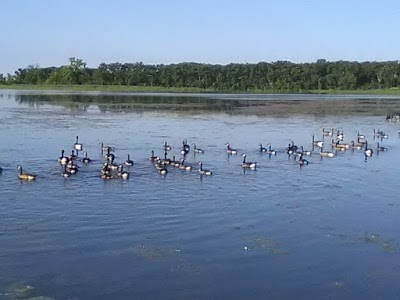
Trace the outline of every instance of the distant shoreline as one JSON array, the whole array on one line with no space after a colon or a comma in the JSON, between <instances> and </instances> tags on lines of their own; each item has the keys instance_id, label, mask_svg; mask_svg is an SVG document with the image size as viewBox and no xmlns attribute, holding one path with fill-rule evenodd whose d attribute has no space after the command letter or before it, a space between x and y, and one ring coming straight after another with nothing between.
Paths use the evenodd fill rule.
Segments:
<instances>
[{"instance_id":1,"label":"distant shoreline","mask_svg":"<svg viewBox=\"0 0 400 300\"><path fill-rule=\"evenodd\" d=\"M174 88L169 88L157 86L132 86L110 85L41 85L19 84L13 84L11 85L0 85L0 90L33 90L37 91L44 90L42 91L57 90L75 92L127 92L150 93L210 93L241 94L333 94L344 95L348 94L355 95L400 95L400 88L382 89L358 90L308 90L310 91L302 90L297 92L289 91L263 90L233 91L235 90L219 90L203 89L191 87Z\"/></svg>"}]
</instances>

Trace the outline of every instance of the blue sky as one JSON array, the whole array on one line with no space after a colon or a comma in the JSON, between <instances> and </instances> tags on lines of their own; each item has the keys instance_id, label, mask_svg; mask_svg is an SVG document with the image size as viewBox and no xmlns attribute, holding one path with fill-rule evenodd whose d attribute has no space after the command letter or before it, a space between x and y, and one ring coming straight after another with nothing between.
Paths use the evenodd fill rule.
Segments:
<instances>
[{"instance_id":1,"label":"blue sky","mask_svg":"<svg viewBox=\"0 0 400 300\"><path fill-rule=\"evenodd\" d=\"M321 58L329 60L400 60L399 22L400 18L400 1L390 0L371 1L367 0L289 0L283 1L187 0L143 1L113 0L13 0L1 2L0 73L12 72L19 67L35 64L46 66L67 64L70 56L81 58L94 68L101 62L142 62L152 64L158 63L195 62L226 64L232 62L251 62L285 60L297 62L311 62Z\"/></svg>"}]
</instances>

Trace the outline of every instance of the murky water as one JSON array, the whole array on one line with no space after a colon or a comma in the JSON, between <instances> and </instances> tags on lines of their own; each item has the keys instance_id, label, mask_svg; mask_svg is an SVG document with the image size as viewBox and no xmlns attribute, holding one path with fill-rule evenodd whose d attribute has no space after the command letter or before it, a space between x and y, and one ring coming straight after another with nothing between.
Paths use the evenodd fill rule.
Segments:
<instances>
[{"instance_id":1,"label":"murky water","mask_svg":"<svg viewBox=\"0 0 400 300\"><path fill-rule=\"evenodd\" d=\"M35 94L23 93L24 97L4 91L0 99L0 165L3 169L0 180L0 300L44 296L59 299L358 299L395 299L400 293L400 248L399 225L400 205L398 173L400 146L398 132L400 125L386 122L385 115L397 107L394 99L374 97L359 99L324 96L318 103L328 100L324 113L269 113L229 107L226 112L218 102L218 109L184 110L151 110L120 106L127 101L110 95L109 103L118 103L118 107L106 105L107 97L97 102L99 95L84 95L88 105L77 104L71 95L61 103L35 98ZM302 168L283 152L291 140L311 150L311 135L316 134L321 139L321 126L342 128L347 142L355 139L357 131L364 134L374 149L373 128L380 128L390 136L381 142L388 150L365 160L362 151L339 152L337 157L321 159L317 152L308 158L310 164ZM162 143L165 139L173 148L169 155L178 155L183 138L205 150L205 154L188 154L187 163L196 166L201 159L206 167L214 172L213 176L200 177L196 170L189 172L173 169L164 177L159 174L148 159L151 149L162 156ZM116 146L116 161L124 162L128 153L136 164L130 168L131 179L105 181L99 178L102 159L99 142ZM70 153L77 134L92 161L75 176L64 178L57 160L62 149ZM225 149L226 141L246 155L248 160L258 162L257 170L243 172L240 155L227 157ZM19 182L17 164L38 175L36 182ZM259 143L270 143L280 152L275 156L261 155L257 150ZM335 114L335 101L350 104L339 114ZM223 97L244 101L257 96L227 95ZM21 296L16 292L27 285L34 287ZM299 100L288 98L267 96L280 101ZM359 109L352 101L363 101L363 111ZM171 95L164 95L164 103L170 103ZM215 99L215 95L206 95L206 99Z\"/></svg>"}]
</instances>

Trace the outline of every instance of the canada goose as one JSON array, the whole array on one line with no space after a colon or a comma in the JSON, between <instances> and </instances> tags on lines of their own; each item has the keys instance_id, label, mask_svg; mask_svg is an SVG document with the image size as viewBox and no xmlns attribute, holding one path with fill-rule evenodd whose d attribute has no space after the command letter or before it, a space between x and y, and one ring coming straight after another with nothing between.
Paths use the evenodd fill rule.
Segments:
<instances>
[{"instance_id":1,"label":"canada goose","mask_svg":"<svg viewBox=\"0 0 400 300\"><path fill-rule=\"evenodd\" d=\"M380 146L379 142L377 142L377 150L380 151L387 151L387 148L385 147Z\"/></svg>"},{"instance_id":2,"label":"canada goose","mask_svg":"<svg viewBox=\"0 0 400 300\"><path fill-rule=\"evenodd\" d=\"M162 175L164 175L168 173L168 171L166 167L166 164L165 163L160 161L160 162L155 163L155 166L158 172Z\"/></svg>"},{"instance_id":3,"label":"canada goose","mask_svg":"<svg viewBox=\"0 0 400 300\"><path fill-rule=\"evenodd\" d=\"M366 140L361 140L363 139L358 137L357 140L358 144L363 145L363 146L367 143Z\"/></svg>"},{"instance_id":4,"label":"canada goose","mask_svg":"<svg viewBox=\"0 0 400 300\"><path fill-rule=\"evenodd\" d=\"M304 150L304 147L302 146L301 145L299 149L301 150L298 152L300 155L304 155L311 156L312 152L307 150Z\"/></svg>"},{"instance_id":5,"label":"canada goose","mask_svg":"<svg viewBox=\"0 0 400 300\"><path fill-rule=\"evenodd\" d=\"M382 133L381 138L382 139L388 139L388 135L386 133Z\"/></svg>"},{"instance_id":6,"label":"canada goose","mask_svg":"<svg viewBox=\"0 0 400 300\"><path fill-rule=\"evenodd\" d=\"M361 150L363 146L360 144L355 144L355 142L353 141L351 141L350 146L351 149L360 150Z\"/></svg>"},{"instance_id":7,"label":"canada goose","mask_svg":"<svg viewBox=\"0 0 400 300\"><path fill-rule=\"evenodd\" d=\"M199 168L198 172L202 175L206 175L209 176L213 174L213 172L212 171L203 169L203 163L201 162L199 162Z\"/></svg>"},{"instance_id":8,"label":"canada goose","mask_svg":"<svg viewBox=\"0 0 400 300\"><path fill-rule=\"evenodd\" d=\"M23 173L23 170L21 165L19 165L18 168L19 172L20 171L19 175L19 179L22 180L32 181L35 180L37 175L35 175L27 173Z\"/></svg>"},{"instance_id":9,"label":"canada goose","mask_svg":"<svg viewBox=\"0 0 400 300\"><path fill-rule=\"evenodd\" d=\"M72 149L71 154L69 158L69 160L75 160L77 157L76 153L75 155L75 150L73 150Z\"/></svg>"},{"instance_id":10,"label":"canada goose","mask_svg":"<svg viewBox=\"0 0 400 300\"><path fill-rule=\"evenodd\" d=\"M313 134L312 136L312 145L315 146L322 148L324 143L323 141L319 141L315 140L315 136Z\"/></svg>"},{"instance_id":11,"label":"canada goose","mask_svg":"<svg viewBox=\"0 0 400 300\"><path fill-rule=\"evenodd\" d=\"M257 164L257 162L246 162L246 154L244 153L241 155L243 156L242 167L244 168L248 168L255 169Z\"/></svg>"},{"instance_id":12,"label":"canada goose","mask_svg":"<svg viewBox=\"0 0 400 300\"><path fill-rule=\"evenodd\" d=\"M202 155L205 151L203 149L197 148L195 143L192 143L193 147L193 151L196 153L201 153Z\"/></svg>"},{"instance_id":13,"label":"canada goose","mask_svg":"<svg viewBox=\"0 0 400 300\"><path fill-rule=\"evenodd\" d=\"M159 162L163 164L169 165L171 162L171 160L167 158L167 151L165 151L164 154L164 159L160 159Z\"/></svg>"},{"instance_id":14,"label":"canada goose","mask_svg":"<svg viewBox=\"0 0 400 300\"><path fill-rule=\"evenodd\" d=\"M336 134L338 140L341 141L344 139L344 135L342 130L341 132L338 128L336 131L337 131Z\"/></svg>"},{"instance_id":15,"label":"canada goose","mask_svg":"<svg viewBox=\"0 0 400 300\"><path fill-rule=\"evenodd\" d=\"M289 142L287 149L286 147L286 152L289 156L295 152L291 147L291 145Z\"/></svg>"},{"instance_id":16,"label":"canada goose","mask_svg":"<svg viewBox=\"0 0 400 300\"><path fill-rule=\"evenodd\" d=\"M304 151L304 147L302 146L300 146L294 154L299 157L303 155L311 155L311 151Z\"/></svg>"},{"instance_id":17,"label":"canada goose","mask_svg":"<svg viewBox=\"0 0 400 300\"><path fill-rule=\"evenodd\" d=\"M109 164L106 162L105 162L102 167L101 172L101 174L109 174L111 173L111 169L109 168Z\"/></svg>"},{"instance_id":18,"label":"canada goose","mask_svg":"<svg viewBox=\"0 0 400 300\"><path fill-rule=\"evenodd\" d=\"M287 148L286 149L287 154L289 154L290 155L295 153L298 149L298 148L295 144L294 146L294 141L291 141L291 143L289 143Z\"/></svg>"},{"instance_id":19,"label":"canada goose","mask_svg":"<svg viewBox=\"0 0 400 300\"><path fill-rule=\"evenodd\" d=\"M298 149L298 150L295 151L294 154L299 157L303 154L302 146L301 145Z\"/></svg>"},{"instance_id":20,"label":"canada goose","mask_svg":"<svg viewBox=\"0 0 400 300\"><path fill-rule=\"evenodd\" d=\"M331 146L334 147L338 142L338 140L335 140L333 137L331 140Z\"/></svg>"},{"instance_id":21,"label":"canada goose","mask_svg":"<svg viewBox=\"0 0 400 300\"><path fill-rule=\"evenodd\" d=\"M71 174L67 168L67 165L64 165L64 169L62 175L64 177L70 177Z\"/></svg>"},{"instance_id":22,"label":"canada goose","mask_svg":"<svg viewBox=\"0 0 400 300\"><path fill-rule=\"evenodd\" d=\"M160 160L160 157L156 156L154 156L154 150L151 150L151 156L149 158L150 161L156 161Z\"/></svg>"},{"instance_id":23,"label":"canada goose","mask_svg":"<svg viewBox=\"0 0 400 300\"><path fill-rule=\"evenodd\" d=\"M341 145L338 139L333 147L338 150L346 150L350 149L350 144L348 144L342 143Z\"/></svg>"},{"instance_id":24,"label":"canada goose","mask_svg":"<svg viewBox=\"0 0 400 300\"><path fill-rule=\"evenodd\" d=\"M277 151L272 149L272 145L270 144L271 143L267 144L267 153L270 155L276 155Z\"/></svg>"},{"instance_id":25,"label":"canada goose","mask_svg":"<svg viewBox=\"0 0 400 300\"><path fill-rule=\"evenodd\" d=\"M84 152L85 157L82 159L82 160L83 163L87 164L91 162L91 160L88 156L87 152Z\"/></svg>"},{"instance_id":26,"label":"canada goose","mask_svg":"<svg viewBox=\"0 0 400 300\"><path fill-rule=\"evenodd\" d=\"M303 165L308 165L309 162L307 162L309 161L303 158L303 154L302 154L299 156L298 163L301 167Z\"/></svg>"},{"instance_id":27,"label":"canada goose","mask_svg":"<svg viewBox=\"0 0 400 300\"><path fill-rule=\"evenodd\" d=\"M292 140L290 145L291 149L295 152L296 150L297 152L298 146L294 144L294 140L293 142Z\"/></svg>"},{"instance_id":28,"label":"canada goose","mask_svg":"<svg viewBox=\"0 0 400 300\"><path fill-rule=\"evenodd\" d=\"M118 165L114 163L115 157L116 156L112 154L108 154L107 156L108 168L111 170L117 170L119 166Z\"/></svg>"},{"instance_id":29,"label":"canada goose","mask_svg":"<svg viewBox=\"0 0 400 300\"><path fill-rule=\"evenodd\" d=\"M190 146L187 144L187 140L183 140L182 144L181 153L183 155L184 155L188 154L190 150Z\"/></svg>"},{"instance_id":30,"label":"canada goose","mask_svg":"<svg viewBox=\"0 0 400 300\"><path fill-rule=\"evenodd\" d=\"M114 163L109 163L108 166L109 169L113 171L114 171L119 169L119 165Z\"/></svg>"},{"instance_id":31,"label":"canada goose","mask_svg":"<svg viewBox=\"0 0 400 300\"><path fill-rule=\"evenodd\" d=\"M176 156L174 154L171 160L170 158L170 164L171 166L175 166L175 164L176 164L179 163L177 164L181 163L176 160Z\"/></svg>"},{"instance_id":32,"label":"canada goose","mask_svg":"<svg viewBox=\"0 0 400 300\"><path fill-rule=\"evenodd\" d=\"M360 134L358 130L357 132L357 139L365 139L365 135Z\"/></svg>"},{"instance_id":33,"label":"canada goose","mask_svg":"<svg viewBox=\"0 0 400 300\"><path fill-rule=\"evenodd\" d=\"M166 167L165 163L161 161L159 161L154 164L154 165L157 170L159 170Z\"/></svg>"},{"instance_id":34,"label":"canada goose","mask_svg":"<svg viewBox=\"0 0 400 300\"><path fill-rule=\"evenodd\" d=\"M127 155L127 160L125 161L125 165L129 166L133 166L134 164L134 163L130 158L130 154Z\"/></svg>"},{"instance_id":35,"label":"canada goose","mask_svg":"<svg viewBox=\"0 0 400 300\"><path fill-rule=\"evenodd\" d=\"M268 151L268 149L262 146L261 142L259 145L259 152L262 152L263 153Z\"/></svg>"},{"instance_id":36,"label":"canada goose","mask_svg":"<svg viewBox=\"0 0 400 300\"><path fill-rule=\"evenodd\" d=\"M82 151L83 147L83 146L82 144L78 142L79 137L77 135L76 137L76 141L74 145L74 149L78 151Z\"/></svg>"},{"instance_id":37,"label":"canada goose","mask_svg":"<svg viewBox=\"0 0 400 300\"><path fill-rule=\"evenodd\" d=\"M321 148L320 155L322 157L334 157L335 155L335 153L334 152L324 151L323 152L323 148Z\"/></svg>"},{"instance_id":38,"label":"canada goose","mask_svg":"<svg viewBox=\"0 0 400 300\"><path fill-rule=\"evenodd\" d=\"M376 135L376 137L378 137L382 139L388 139L388 135L385 133L384 132L384 131L378 129L377 132L374 127L374 139Z\"/></svg>"},{"instance_id":39,"label":"canada goose","mask_svg":"<svg viewBox=\"0 0 400 300\"><path fill-rule=\"evenodd\" d=\"M181 163L180 161L175 159L175 155L173 155L171 160L170 165L176 168L180 168L178 167L182 164Z\"/></svg>"},{"instance_id":40,"label":"canada goose","mask_svg":"<svg viewBox=\"0 0 400 300\"><path fill-rule=\"evenodd\" d=\"M183 170L190 171L192 170L192 166L187 166L184 164L184 160L182 157L181 162L179 166L179 169Z\"/></svg>"},{"instance_id":41,"label":"canada goose","mask_svg":"<svg viewBox=\"0 0 400 300\"><path fill-rule=\"evenodd\" d=\"M323 126L322 128L322 132L323 136L332 136L333 134L333 128L330 129L332 130L326 131L325 130Z\"/></svg>"},{"instance_id":42,"label":"canada goose","mask_svg":"<svg viewBox=\"0 0 400 300\"><path fill-rule=\"evenodd\" d=\"M371 157L373 153L373 150L370 148L368 148L368 143L366 140L365 146L364 153L366 157Z\"/></svg>"},{"instance_id":43,"label":"canada goose","mask_svg":"<svg viewBox=\"0 0 400 300\"><path fill-rule=\"evenodd\" d=\"M227 150L227 154L236 154L238 153L237 149L235 149L231 148L231 147L230 143L227 143L226 146Z\"/></svg>"},{"instance_id":44,"label":"canada goose","mask_svg":"<svg viewBox=\"0 0 400 300\"><path fill-rule=\"evenodd\" d=\"M106 159L108 162L113 163L115 159L115 155L113 153L112 154L110 150L107 150Z\"/></svg>"},{"instance_id":45,"label":"canada goose","mask_svg":"<svg viewBox=\"0 0 400 300\"><path fill-rule=\"evenodd\" d=\"M102 152L113 152L115 151L115 147L104 145L104 143L102 142L98 143L102 146L101 147Z\"/></svg>"},{"instance_id":46,"label":"canada goose","mask_svg":"<svg viewBox=\"0 0 400 300\"><path fill-rule=\"evenodd\" d=\"M170 151L172 149L167 143L167 141L164 141L163 149L166 151Z\"/></svg>"},{"instance_id":47,"label":"canada goose","mask_svg":"<svg viewBox=\"0 0 400 300\"><path fill-rule=\"evenodd\" d=\"M102 179L110 180L108 179L113 179L114 177L115 176L110 173L105 173L100 176Z\"/></svg>"},{"instance_id":48,"label":"canada goose","mask_svg":"<svg viewBox=\"0 0 400 300\"><path fill-rule=\"evenodd\" d=\"M69 159L68 157L64 156L65 151L63 149L61 152L61 155L58 160L59 161L61 165L66 165L68 163Z\"/></svg>"},{"instance_id":49,"label":"canada goose","mask_svg":"<svg viewBox=\"0 0 400 300\"><path fill-rule=\"evenodd\" d=\"M119 169L117 175L117 176L123 179L128 179L129 177L129 172L125 171L123 171L123 165L121 164L119 165Z\"/></svg>"},{"instance_id":50,"label":"canada goose","mask_svg":"<svg viewBox=\"0 0 400 300\"><path fill-rule=\"evenodd\" d=\"M162 175L166 175L168 172L169 171L165 168L161 168L161 169L157 171Z\"/></svg>"},{"instance_id":51,"label":"canada goose","mask_svg":"<svg viewBox=\"0 0 400 300\"><path fill-rule=\"evenodd\" d=\"M374 135L380 137L383 132L384 131L382 131L379 129L376 130L374 127L373 131Z\"/></svg>"},{"instance_id":52,"label":"canada goose","mask_svg":"<svg viewBox=\"0 0 400 300\"><path fill-rule=\"evenodd\" d=\"M181 163L179 160L176 160L175 155L174 155L172 159L171 161L170 159L170 165L174 167L179 167Z\"/></svg>"},{"instance_id":53,"label":"canada goose","mask_svg":"<svg viewBox=\"0 0 400 300\"><path fill-rule=\"evenodd\" d=\"M188 152L190 151L190 146L188 144L186 139L184 140L183 141L183 149Z\"/></svg>"},{"instance_id":54,"label":"canada goose","mask_svg":"<svg viewBox=\"0 0 400 300\"><path fill-rule=\"evenodd\" d=\"M166 168L163 168L157 172L160 172L161 175L165 175L169 172L168 171Z\"/></svg>"},{"instance_id":55,"label":"canada goose","mask_svg":"<svg viewBox=\"0 0 400 300\"><path fill-rule=\"evenodd\" d=\"M73 174L77 173L79 168L78 167L75 163L74 165L74 163L71 159L71 162L70 160L66 166L68 172L72 174Z\"/></svg>"}]
</instances>

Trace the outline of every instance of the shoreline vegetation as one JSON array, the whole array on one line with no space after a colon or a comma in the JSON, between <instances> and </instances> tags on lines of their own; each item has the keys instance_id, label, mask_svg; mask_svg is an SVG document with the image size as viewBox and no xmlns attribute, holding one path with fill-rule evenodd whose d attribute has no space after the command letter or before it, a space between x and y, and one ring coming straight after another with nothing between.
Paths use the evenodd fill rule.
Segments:
<instances>
[{"instance_id":1,"label":"shoreline vegetation","mask_svg":"<svg viewBox=\"0 0 400 300\"><path fill-rule=\"evenodd\" d=\"M205 89L193 87L174 87L152 86L137 86L115 85L97 85L93 84L75 85L33 84L0 84L0 90L21 90L44 91L86 92L99 92L122 93L193 93L240 94L316 94L361 95L400 95L400 88L374 89L341 90L337 89L321 90L300 90L296 92L287 90L261 90L257 89L244 91L226 90Z\"/></svg>"},{"instance_id":2,"label":"shoreline vegetation","mask_svg":"<svg viewBox=\"0 0 400 300\"><path fill-rule=\"evenodd\" d=\"M400 61L369 62L343 61L328 61L320 59L312 63L294 63L287 61L248 63L235 63L224 65L196 63L188 63L148 65L141 62L133 63L102 63L96 68L89 68L82 59L71 57L67 65L56 67L41 67L31 65L25 68L20 68L12 74L0 74L0 89L83 91L118 92L211 93L302 94L351 94L396 95L400 94Z\"/></svg>"}]
</instances>

